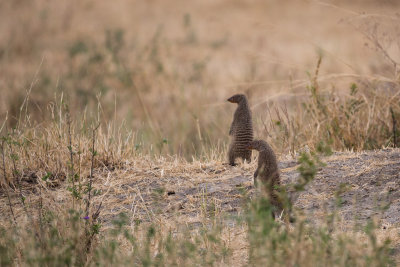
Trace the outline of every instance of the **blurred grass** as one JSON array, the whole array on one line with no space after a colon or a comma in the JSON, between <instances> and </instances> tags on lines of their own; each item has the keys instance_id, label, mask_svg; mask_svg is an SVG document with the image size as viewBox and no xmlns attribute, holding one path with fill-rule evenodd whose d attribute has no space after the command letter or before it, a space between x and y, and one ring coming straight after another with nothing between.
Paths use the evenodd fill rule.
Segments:
<instances>
[{"instance_id":1,"label":"blurred grass","mask_svg":"<svg viewBox=\"0 0 400 267\"><path fill-rule=\"evenodd\" d=\"M156 155L176 154L187 159L206 158L216 147L221 155L229 141L227 132L234 108L224 100L235 92L246 92L253 107L256 136L267 139L280 154L293 153L306 145L314 149L320 141L332 144L333 149L370 149L393 145L392 119L388 112L392 107L396 120L400 111L398 97L399 84L398 59L397 17L388 13L384 15L367 15L354 11L351 17L348 12L359 7L358 1L348 6L339 1L337 6L286 2L281 6L273 1L262 3L257 1L239 6L227 3L223 5L201 4L197 8L185 5L177 9L177 16L172 16L166 12L159 13L159 8L166 8L162 2L134 4L135 10L130 17L134 25L112 11L126 12L134 8L129 4L116 3L110 6L103 1L95 5L92 1L56 4L39 0L2 3L1 19L5 26L0 29L2 33L0 65L3 77L0 83L1 100L0 117L4 120L8 113L7 127L16 127L22 116L30 116L25 121L30 128L51 121L57 102L62 101L69 106L74 120L96 120L105 125L111 121L135 132L135 147ZM269 24L277 10L293 15L291 22L302 18L301 13L292 13L298 8L315 15L314 19L326 17L322 25L336 28L332 33L320 33L318 28L311 29L322 37L343 42L343 36L355 36L345 50L336 50L333 54L330 43L318 45L310 38L293 34L301 25L284 24L277 32L263 32L263 27L252 27L247 20L249 14L253 14L255 23ZM206 21L201 17L206 10L219 11L224 5L233 12L224 13L229 17ZM389 12L396 3L385 2L382 6L372 1L363 8ZM244 21L245 29L236 23L224 28L225 21L236 16ZM265 18L256 9L266 10L272 16ZM274 57L271 48L281 52ZM91 15L83 18L83 9ZM370 48L362 48L363 42L367 42ZM336 24L336 18L341 18L343 22ZM290 49L293 43L297 44L297 49ZM304 24L315 24L311 19Z\"/></svg>"}]
</instances>

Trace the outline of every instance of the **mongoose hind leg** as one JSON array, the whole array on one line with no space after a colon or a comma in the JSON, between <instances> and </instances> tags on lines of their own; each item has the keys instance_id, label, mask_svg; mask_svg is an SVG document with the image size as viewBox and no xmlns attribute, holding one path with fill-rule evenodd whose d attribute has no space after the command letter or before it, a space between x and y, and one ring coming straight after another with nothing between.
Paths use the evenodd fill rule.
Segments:
<instances>
[{"instance_id":1,"label":"mongoose hind leg","mask_svg":"<svg viewBox=\"0 0 400 267\"><path fill-rule=\"evenodd\" d=\"M229 165L233 166L237 165L235 163L235 157L236 159L235 152L233 146L231 146L229 150L228 155Z\"/></svg>"},{"instance_id":2,"label":"mongoose hind leg","mask_svg":"<svg viewBox=\"0 0 400 267\"><path fill-rule=\"evenodd\" d=\"M282 216L283 211L283 207L281 202L277 199L276 200L276 196L272 196L271 199L271 203L273 206L273 208L274 218L278 218Z\"/></svg>"}]
</instances>

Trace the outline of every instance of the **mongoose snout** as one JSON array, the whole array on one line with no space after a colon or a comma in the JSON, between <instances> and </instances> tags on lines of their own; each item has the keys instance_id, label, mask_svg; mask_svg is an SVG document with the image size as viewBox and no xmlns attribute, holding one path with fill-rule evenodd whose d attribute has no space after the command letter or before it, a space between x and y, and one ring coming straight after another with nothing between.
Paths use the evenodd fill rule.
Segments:
<instances>
[{"instance_id":1,"label":"mongoose snout","mask_svg":"<svg viewBox=\"0 0 400 267\"><path fill-rule=\"evenodd\" d=\"M254 141L253 141L249 143L246 148L247 149L251 150L256 149Z\"/></svg>"},{"instance_id":2,"label":"mongoose snout","mask_svg":"<svg viewBox=\"0 0 400 267\"><path fill-rule=\"evenodd\" d=\"M234 95L226 100L229 102L234 103L239 103L243 101L246 101L247 103L247 99L245 95L243 94L238 94Z\"/></svg>"},{"instance_id":3,"label":"mongoose snout","mask_svg":"<svg viewBox=\"0 0 400 267\"><path fill-rule=\"evenodd\" d=\"M229 98L228 97L227 101L233 103L237 103L235 102L234 101L234 97L233 96Z\"/></svg>"}]
</instances>

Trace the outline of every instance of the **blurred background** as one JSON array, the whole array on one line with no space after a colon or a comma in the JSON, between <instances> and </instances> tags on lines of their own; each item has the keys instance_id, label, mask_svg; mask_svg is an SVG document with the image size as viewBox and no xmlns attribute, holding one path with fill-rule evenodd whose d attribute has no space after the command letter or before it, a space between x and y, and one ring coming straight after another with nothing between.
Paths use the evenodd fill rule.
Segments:
<instances>
[{"instance_id":1,"label":"blurred background","mask_svg":"<svg viewBox=\"0 0 400 267\"><path fill-rule=\"evenodd\" d=\"M164 154L176 154L188 158L216 153L224 153L229 142L228 132L235 106L225 101L234 93L247 93L252 107L256 136L268 140L280 154L294 153L306 145L313 148L326 143L336 149L366 149L396 145L393 124L399 113L400 13L400 1L392 0L337 1L219 0L188 1L182 0L111 1L87 0L49 1L45 0L1 0L0 8L0 118L10 128L15 127L19 118L25 114L29 126L43 126L56 119L54 108L67 104L75 122L85 117L102 122L102 127L107 127L111 122L127 133L132 132L138 149L153 151Z\"/></svg>"}]
</instances>

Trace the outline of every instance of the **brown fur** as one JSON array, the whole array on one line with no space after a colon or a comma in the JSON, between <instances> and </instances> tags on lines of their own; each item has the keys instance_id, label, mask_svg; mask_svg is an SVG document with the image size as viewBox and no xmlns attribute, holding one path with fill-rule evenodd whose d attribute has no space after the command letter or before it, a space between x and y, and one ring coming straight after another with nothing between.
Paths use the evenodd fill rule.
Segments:
<instances>
[{"instance_id":1,"label":"brown fur","mask_svg":"<svg viewBox=\"0 0 400 267\"><path fill-rule=\"evenodd\" d=\"M274 152L267 142L260 140L255 140L249 144L249 148L259 151L258 165L257 169L254 174L254 181L255 187L260 181L262 184L262 188L267 194L269 198L271 203L276 209L274 213L280 215L283 209L283 205L278 193L277 187L281 186L280 180L280 176L276 156Z\"/></svg>"},{"instance_id":2,"label":"brown fur","mask_svg":"<svg viewBox=\"0 0 400 267\"><path fill-rule=\"evenodd\" d=\"M230 165L234 166L236 158L241 158L249 163L251 160L251 149L248 148L249 143L253 140L253 135L252 118L251 113L246 96L242 94L238 94L229 98L228 101L232 103L237 103L238 105L237 109L236 109L229 133L233 138L229 148L228 157Z\"/></svg>"}]
</instances>

